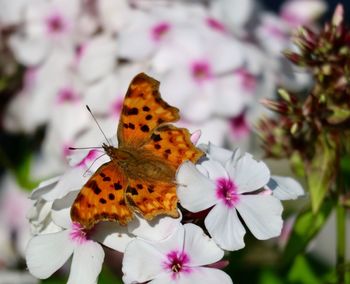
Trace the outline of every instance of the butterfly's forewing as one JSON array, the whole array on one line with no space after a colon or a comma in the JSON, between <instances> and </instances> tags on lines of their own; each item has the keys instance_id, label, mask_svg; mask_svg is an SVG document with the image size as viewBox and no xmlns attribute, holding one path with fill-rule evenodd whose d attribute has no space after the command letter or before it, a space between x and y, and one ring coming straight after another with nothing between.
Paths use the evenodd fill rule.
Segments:
<instances>
[{"instance_id":1,"label":"butterfly's forewing","mask_svg":"<svg viewBox=\"0 0 350 284\"><path fill-rule=\"evenodd\" d=\"M129 185L126 191L126 200L128 204L134 211L138 212L145 218L149 220L158 215L163 214L169 215L173 217L178 217L177 207L177 203L176 186L174 183L161 181L149 181L133 179L129 179Z\"/></svg>"},{"instance_id":2,"label":"butterfly's forewing","mask_svg":"<svg viewBox=\"0 0 350 284\"><path fill-rule=\"evenodd\" d=\"M159 90L159 82L143 73L136 76L131 82L124 100L122 111L118 128L118 137L119 147L123 146L138 147L144 144L149 138L155 128L164 123L167 123L175 121L179 119L178 109L169 105L160 97Z\"/></svg>"},{"instance_id":3,"label":"butterfly's forewing","mask_svg":"<svg viewBox=\"0 0 350 284\"><path fill-rule=\"evenodd\" d=\"M133 214L125 202L124 194L128 184L127 179L122 171L114 161L110 161L110 162L103 164L92 176L83 187L75 200L71 209L71 216L72 220L79 223L86 228L90 228L95 224L101 221L117 221L122 225L127 224L132 219Z\"/></svg>"},{"instance_id":4,"label":"butterfly's forewing","mask_svg":"<svg viewBox=\"0 0 350 284\"><path fill-rule=\"evenodd\" d=\"M155 155L163 159L172 165L176 169L185 161L190 161L194 163L198 161L204 154L203 152L194 146L190 139L190 134L188 130L184 128L178 128L172 125L164 125L156 129L152 134L150 139L143 147L143 149L149 150Z\"/></svg>"}]
</instances>

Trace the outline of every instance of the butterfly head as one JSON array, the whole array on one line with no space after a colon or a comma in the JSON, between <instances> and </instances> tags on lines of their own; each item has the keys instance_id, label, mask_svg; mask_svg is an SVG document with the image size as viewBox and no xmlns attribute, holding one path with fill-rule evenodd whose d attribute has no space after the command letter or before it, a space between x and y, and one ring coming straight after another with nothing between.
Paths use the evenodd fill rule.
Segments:
<instances>
[{"instance_id":1,"label":"butterfly head","mask_svg":"<svg viewBox=\"0 0 350 284\"><path fill-rule=\"evenodd\" d=\"M102 147L107 155L111 158L113 158L111 159L115 158L115 152L116 148L112 146L108 145L104 143L103 142Z\"/></svg>"}]
</instances>

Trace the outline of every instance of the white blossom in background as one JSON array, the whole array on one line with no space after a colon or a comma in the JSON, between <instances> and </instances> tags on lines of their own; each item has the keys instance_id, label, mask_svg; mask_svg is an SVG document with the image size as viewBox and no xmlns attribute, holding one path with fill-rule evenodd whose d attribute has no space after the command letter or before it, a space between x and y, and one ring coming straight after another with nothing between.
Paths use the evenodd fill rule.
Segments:
<instances>
[{"instance_id":1,"label":"white blossom in background","mask_svg":"<svg viewBox=\"0 0 350 284\"><path fill-rule=\"evenodd\" d=\"M0 270L8 268L15 267L18 262L23 258L26 245L30 237L30 227L26 218L26 214L33 203L28 198L28 193L24 192L22 188L17 184L14 177L10 173L6 173L1 181L0 188L0 245Z\"/></svg>"},{"instance_id":2,"label":"white blossom in background","mask_svg":"<svg viewBox=\"0 0 350 284\"><path fill-rule=\"evenodd\" d=\"M65 130L60 125L60 118L52 114L60 112L62 105L70 105L80 113L85 111L84 105L88 104L92 110L96 109L96 117L106 125L108 136L114 134L123 97L131 78L142 70L160 81L162 95L167 101L180 109L182 118L180 123L194 130L202 129L203 142L211 141L221 145L230 141L242 140L251 133L252 126L263 111L257 102L261 97L273 97L277 86L283 85L295 89L303 88L311 81L302 69L294 76L291 64L281 58L280 50L291 46L290 35L297 24L312 24L327 8L322 0L307 0L308 12L300 13L302 5L300 0L289 0L284 2L279 15L270 14L261 9L257 1L250 0L239 4L226 0L212 1L206 6L200 1L152 1L103 0L99 1L39 0L32 1L16 0L4 4L4 9L0 13L0 23L11 28L4 39L18 62L26 67L22 90L13 98L6 111L3 124L9 131L33 133L41 126L46 126L43 151L37 159L43 168L34 169L33 174L38 178L54 176L68 167L61 153L65 146L91 146L75 144L82 141L91 142L80 136L93 132L94 123L80 128L73 124L64 124ZM51 143L57 139L60 144L56 149Z\"/></svg>"}]
</instances>

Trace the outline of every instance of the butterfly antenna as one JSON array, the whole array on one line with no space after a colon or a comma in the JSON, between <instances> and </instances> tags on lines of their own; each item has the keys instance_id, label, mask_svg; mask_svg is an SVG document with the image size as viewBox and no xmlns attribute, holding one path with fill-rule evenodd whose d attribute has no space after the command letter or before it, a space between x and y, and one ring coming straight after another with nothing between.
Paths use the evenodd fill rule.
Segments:
<instances>
[{"instance_id":1,"label":"butterfly antenna","mask_svg":"<svg viewBox=\"0 0 350 284\"><path fill-rule=\"evenodd\" d=\"M107 154L105 153L101 155L96 158L84 173L83 176L84 177L86 177L87 174L96 161L105 155Z\"/></svg>"},{"instance_id":2,"label":"butterfly antenna","mask_svg":"<svg viewBox=\"0 0 350 284\"><path fill-rule=\"evenodd\" d=\"M97 120L93 114L91 110L87 104L86 107L89 112L93 118L98 127L106 140L108 145L111 146L108 139L107 138L105 134L102 129Z\"/></svg>"},{"instance_id":3,"label":"butterfly antenna","mask_svg":"<svg viewBox=\"0 0 350 284\"><path fill-rule=\"evenodd\" d=\"M72 150L81 150L96 149L100 149L104 148L100 146L98 147L70 147L67 149Z\"/></svg>"}]
</instances>

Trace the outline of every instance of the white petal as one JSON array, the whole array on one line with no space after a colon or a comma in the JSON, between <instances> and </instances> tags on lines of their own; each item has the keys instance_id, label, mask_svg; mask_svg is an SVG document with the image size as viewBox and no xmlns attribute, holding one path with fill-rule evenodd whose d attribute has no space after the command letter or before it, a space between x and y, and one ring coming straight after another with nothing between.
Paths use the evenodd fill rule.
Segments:
<instances>
[{"instance_id":1,"label":"white petal","mask_svg":"<svg viewBox=\"0 0 350 284\"><path fill-rule=\"evenodd\" d=\"M34 37L30 38L26 38L19 36L16 34L10 37L9 44L17 60L26 66L30 66L35 65L40 63L48 53L49 47L48 41L41 37L35 38Z\"/></svg>"},{"instance_id":2,"label":"white petal","mask_svg":"<svg viewBox=\"0 0 350 284\"><path fill-rule=\"evenodd\" d=\"M42 198L49 201L52 201L56 199L59 199L65 196L69 193L73 191L80 190L89 177L84 175L85 170L79 167L80 168L72 168L66 171L64 175L61 178L53 189L45 194L42 195Z\"/></svg>"},{"instance_id":3,"label":"white petal","mask_svg":"<svg viewBox=\"0 0 350 284\"><path fill-rule=\"evenodd\" d=\"M205 220L205 225L209 233L216 243L222 248L229 251L238 250L245 246L244 240L244 236L246 232L238 217L235 209L226 207L226 206L221 204L217 204L209 213Z\"/></svg>"},{"instance_id":4,"label":"white petal","mask_svg":"<svg viewBox=\"0 0 350 284\"><path fill-rule=\"evenodd\" d=\"M218 162L212 159L208 159L210 160L206 160L201 163L200 166L204 168L207 173L209 178L213 181L215 181L220 178L228 178L227 172L226 171L224 167Z\"/></svg>"},{"instance_id":5,"label":"white petal","mask_svg":"<svg viewBox=\"0 0 350 284\"><path fill-rule=\"evenodd\" d=\"M61 178L61 176L58 176L44 181L40 183L38 187L32 191L29 198L35 200L41 198L41 196L51 191L56 185Z\"/></svg>"},{"instance_id":6,"label":"white petal","mask_svg":"<svg viewBox=\"0 0 350 284\"><path fill-rule=\"evenodd\" d=\"M304 195L304 191L302 187L299 182L294 179L289 177L275 176L271 176L271 178L267 185L267 186L272 192L273 196L274 196L280 200L287 200L296 199L299 197Z\"/></svg>"},{"instance_id":7,"label":"white petal","mask_svg":"<svg viewBox=\"0 0 350 284\"><path fill-rule=\"evenodd\" d=\"M218 283L223 284L232 284L232 281L230 277L226 273L221 270L212 268L202 267L197 267L199 268L195 268L189 273L184 274L186 273L181 274L180 279L175 283L182 284L191 284L195 283L206 284ZM172 283L170 282L150 282L153 283Z\"/></svg>"},{"instance_id":8,"label":"white petal","mask_svg":"<svg viewBox=\"0 0 350 284\"><path fill-rule=\"evenodd\" d=\"M119 226L119 225L113 222L99 222L94 229L92 238L97 241L108 247L120 252L124 252L128 244L134 239L135 239L132 235L128 233L127 228L123 226Z\"/></svg>"},{"instance_id":9,"label":"white petal","mask_svg":"<svg viewBox=\"0 0 350 284\"><path fill-rule=\"evenodd\" d=\"M177 179L178 187L177 191L178 197L182 206L192 212L198 212L208 208L212 206L216 203L215 190L216 187L213 181L212 181L207 178L197 170L194 164L190 162L185 162L179 167L177 174Z\"/></svg>"},{"instance_id":10,"label":"white petal","mask_svg":"<svg viewBox=\"0 0 350 284\"><path fill-rule=\"evenodd\" d=\"M127 247L124 255L123 262L122 270L125 277L129 279L129 281L144 282L148 281L156 277L163 272L162 263L163 258L163 254L154 246L146 242L139 240L133 240Z\"/></svg>"},{"instance_id":11,"label":"white petal","mask_svg":"<svg viewBox=\"0 0 350 284\"><path fill-rule=\"evenodd\" d=\"M117 43L111 38L107 36L99 36L92 39L83 48L83 54L80 60L78 68L79 73L85 81L91 82L99 79L110 73L115 65L117 50Z\"/></svg>"},{"instance_id":12,"label":"white petal","mask_svg":"<svg viewBox=\"0 0 350 284\"><path fill-rule=\"evenodd\" d=\"M53 220L57 225L62 227L65 228L70 228L72 223L71 219L70 214L71 207L73 203L79 192L80 191L75 191L70 193L61 199L59 199L55 200L52 206L52 210L51 215Z\"/></svg>"},{"instance_id":13,"label":"white petal","mask_svg":"<svg viewBox=\"0 0 350 284\"><path fill-rule=\"evenodd\" d=\"M254 236L258 239L263 240L278 236L280 235L283 223L281 215L283 208L281 202L276 198L272 196L266 195L240 195L240 202L235 206L242 217L242 218Z\"/></svg>"},{"instance_id":14,"label":"white petal","mask_svg":"<svg viewBox=\"0 0 350 284\"><path fill-rule=\"evenodd\" d=\"M217 146L211 143L209 143L208 146L208 153L212 159L217 161L221 163L223 165L232 157L233 153L233 152L223 148Z\"/></svg>"},{"instance_id":15,"label":"white petal","mask_svg":"<svg viewBox=\"0 0 350 284\"><path fill-rule=\"evenodd\" d=\"M200 227L190 223L184 225L185 231L184 252L189 255L190 261L189 265L192 267L198 266L202 266L214 263L220 260L224 255L224 251L219 248L214 241L207 236Z\"/></svg>"},{"instance_id":16,"label":"white petal","mask_svg":"<svg viewBox=\"0 0 350 284\"><path fill-rule=\"evenodd\" d=\"M76 247L74 251L72 263L69 278L67 284L73 284L80 283L89 284L93 284L97 283L97 278L101 271L104 258L104 252L100 244L92 241L89 241L85 243Z\"/></svg>"},{"instance_id":17,"label":"white petal","mask_svg":"<svg viewBox=\"0 0 350 284\"><path fill-rule=\"evenodd\" d=\"M141 238L146 240L159 241L163 240L173 234L178 227L182 218L181 212L179 210L179 218L174 218L166 216L158 216L153 219L149 221L136 215L136 218L132 222L128 224L128 231L133 234Z\"/></svg>"},{"instance_id":18,"label":"white petal","mask_svg":"<svg viewBox=\"0 0 350 284\"><path fill-rule=\"evenodd\" d=\"M261 188L267 184L270 178L270 172L266 164L261 161L259 162L253 159L251 155L246 154L241 158L240 158L234 166L231 163L227 164L226 169L234 183L238 186L238 192L241 193L247 192L254 191Z\"/></svg>"},{"instance_id":19,"label":"white petal","mask_svg":"<svg viewBox=\"0 0 350 284\"><path fill-rule=\"evenodd\" d=\"M49 277L62 266L68 259L73 252L73 243L69 237L69 232L70 231L66 230L61 232L50 234L40 235L32 238L29 242L26 251L26 260L29 271L36 277L41 279L45 279Z\"/></svg>"}]
</instances>

